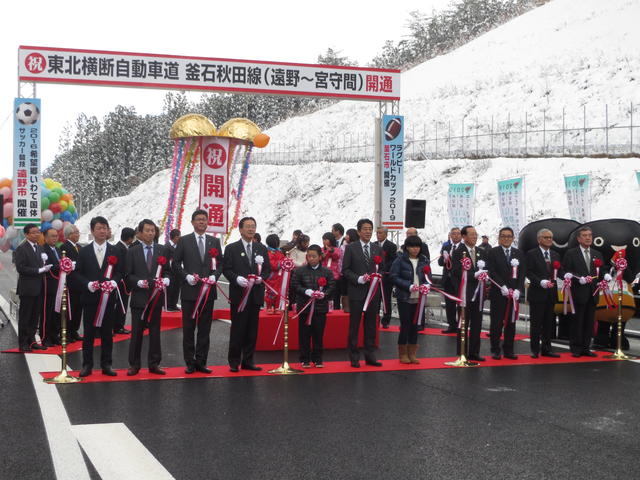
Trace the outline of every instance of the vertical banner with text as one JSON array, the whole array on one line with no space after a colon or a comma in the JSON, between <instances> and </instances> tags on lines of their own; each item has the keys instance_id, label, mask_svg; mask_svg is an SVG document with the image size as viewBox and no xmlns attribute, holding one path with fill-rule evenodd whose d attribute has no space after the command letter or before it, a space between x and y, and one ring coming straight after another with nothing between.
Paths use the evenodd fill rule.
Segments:
<instances>
[{"instance_id":1,"label":"vertical banner with text","mask_svg":"<svg viewBox=\"0 0 640 480\"><path fill-rule=\"evenodd\" d=\"M474 221L475 186L472 182L467 184L449 184L448 197L448 209L450 228L456 227L460 228L467 225L473 225Z\"/></svg>"},{"instance_id":2,"label":"vertical banner with text","mask_svg":"<svg viewBox=\"0 0 640 480\"><path fill-rule=\"evenodd\" d=\"M18 229L32 222L39 226L41 222L40 205L41 150L40 145L41 132L40 109L40 99L32 98L16 98L14 104L14 150L13 173L13 225Z\"/></svg>"},{"instance_id":3,"label":"vertical banner with text","mask_svg":"<svg viewBox=\"0 0 640 480\"><path fill-rule=\"evenodd\" d=\"M503 226L513 228L516 240L521 230L525 225L526 221L524 198L524 177L516 178L498 181L498 195L499 207Z\"/></svg>"},{"instance_id":4,"label":"vertical banner with text","mask_svg":"<svg viewBox=\"0 0 640 480\"><path fill-rule=\"evenodd\" d=\"M590 178L588 174L565 176L564 179L570 218L581 223L585 223L591 221L590 196Z\"/></svg>"},{"instance_id":5,"label":"vertical banner with text","mask_svg":"<svg viewBox=\"0 0 640 480\"><path fill-rule=\"evenodd\" d=\"M228 168L231 152L230 138L216 137L201 137L201 166L199 208L203 209L208 212L209 219L207 233L226 233L228 222Z\"/></svg>"},{"instance_id":6,"label":"vertical banner with text","mask_svg":"<svg viewBox=\"0 0 640 480\"><path fill-rule=\"evenodd\" d=\"M391 230L399 230L403 229L404 213L404 196L403 192L404 174L404 116L383 115L382 119L381 138L381 177L380 199L381 225Z\"/></svg>"}]
</instances>

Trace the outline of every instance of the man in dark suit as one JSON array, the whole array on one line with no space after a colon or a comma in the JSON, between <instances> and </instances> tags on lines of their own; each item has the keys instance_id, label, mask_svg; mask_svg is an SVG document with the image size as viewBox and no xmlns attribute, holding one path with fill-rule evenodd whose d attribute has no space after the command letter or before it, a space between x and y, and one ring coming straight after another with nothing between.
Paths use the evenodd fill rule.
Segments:
<instances>
[{"instance_id":1,"label":"man in dark suit","mask_svg":"<svg viewBox=\"0 0 640 480\"><path fill-rule=\"evenodd\" d=\"M473 226L466 226L461 229L462 241L461 245L456 249L452 257L452 277L454 284L460 286L462 275L466 275L466 279L467 285L465 293L466 297L466 307L464 307L464 313L467 327L469 331L467 346L468 352L468 359L475 361L485 361L484 357L480 357L480 336L482 324L483 313L480 309L479 300L479 296L472 300L473 296L478 284L477 278L481 272L486 270L480 269L478 262L481 260L486 262L486 258L482 250L476 248L477 236L477 232ZM462 267L462 259L465 257L471 258L472 263L470 271L464 271ZM458 337L458 354L460 354L460 331Z\"/></svg>"},{"instance_id":2,"label":"man in dark suit","mask_svg":"<svg viewBox=\"0 0 640 480\"><path fill-rule=\"evenodd\" d=\"M231 304L231 327L228 356L229 367L232 372L238 372L240 366L247 370L261 370L261 367L256 366L253 359L258 330L259 312L264 302L264 288L263 281L269 277L271 270L266 247L260 243L252 242L256 229L256 220L252 217L243 217L239 223L239 231L242 238L226 247L224 259L224 275L229 281L229 292ZM244 310L238 311L246 288L249 284L249 275L256 275L255 282L250 291ZM262 257L263 262L260 273L256 257Z\"/></svg>"},{"instance_id":3,"label":"man in dark suit","mask_svg":"<svg viewBox=\"0 0 640 480\"><path fill-rule=\"evenodd\" d=\"M158 258L163 256L164 248L155 242L156 225L151 220L145 219L140 222L138 229L141 233L141 244L128 250L126 260L126 283L131 293L131 300L132 333L129 354L129 369L126 375L133 376L139 372L141 365L141 354L144 328L149 328L148 369L150 373L163 375L167 373L159 367L161 358L160 321L165 294L164 290L158 292L149 305L150 298L155 289L155 278L159 267ZM162 265L162 280L165 287L170 284L169 273L169 267L168 262Z\"/></svg>"},{"instance_id":4,"label":"man in dark suit","mask_svg":"<svg viewBox=\"0 0 640 480\"><path fill-rule=\"evenodd\" d=\"M364 353L366 365L382 366L381 362L377 361L375 355L375 340L377 321L381 297L380 288L371 299L367 309L363 314L364 306L370 284L370 279L369 275L377 271L373 260L376 255L382 257L382 250L377 244L370 242L373 231L373 222L368 219L360 219L357 224L357 230L359 237L359 241L348 244L345 250L342 267L342 273L347 282L350 316L348 342L349 355L352 367L359 368L358 336L361 322L364 321L364 342L365 346Z\"/></svg>"},{"instance_id":5,"label":"man in dark suit","mask_svg":"<svg viewBox=\"0 0 640 480\"><path fill-rule=\"evenodd\" d=\"M602 254L597 250L590 248L593 240L592 232L589 227L580 227L577 232L577 240L580 246L569 249L564 255L562 267L566 277L572 280L571 289L575 310L575 314L571 316L570 339L570 349L574 357L586 356L593 357L598 356L590 350L591 341L593 334L593 329L597 299L593 294L599 281L604 275L604 268L600 269L600 278L596 274L596 269L594 262L597 258L604 265Z\"/></svg>"},{"instance_id":6,"label":"man in dark suit","mask_svg":"<svg viewBox=\"0 0 640 480\"><path fill-rule=\"evenodd\" d=\"M16 248L14 257L16 268L18 274L17 291L20 301L18 315L18 342L20 351L27 352L34 350L45 350L47 348L36 343L35 335L38 325L38 321L43 303L44 277L53 266L45 264L42 258L42 249L37 243L40 236L40 231L38 226L34 224L27 224L23 229L26 239Z\"/></svg>"},{"instance_id":7,"label":"man in dark suit","mask_svg":"<svg viewBox=\"0 0 640 480\"><path fill-rule=\"evenodd\" d=\"M537 231L537 240L539 246L527 252L525 259L526 275L530 282L527 297L529 303L530 319L530 345L532 358L536 358L540 355L550 357L559 357L558 353L552 352L551 341L555 327L555 316L554 309L557 298L557 285L553 278L553 262L560 262L560 257L558 253L551 249L553 242L553 232L547 228ZM558 273L560 279L562 274Z\"/></svg>"},{"instance_id":8,"label":"man in dark suit","mask_svg":"<svg viewBox=\"0 0 640 480\"><path fill-rule=\"evenodd\" d=\"M55 301L58 285L60 253L56 246L58 239L58 233L54 228L49 228L43 232L45 242L43 246L43 252L46 256L45 265L53 265L45 277L45 283L44 308L42 309L39 327L43 345L47 347L52 347L61 343L60 334L60 313L55 311Z\"/></svg>"},{"instance_id":9,"label":"man in dark suit","mask_svg":"<svg viewBox=\"0 0 640 480\"><path fill-rule=\"evenodd\" d=\"M183 353L186 366L186 373L191 374L196 371L204 373L212 373L206 366L210 341L210 333L214 301L217 297L216 284L222 272L223 257L219 239L206 234L208 223L208 213L204 210L198 209L193 212L191 222L194 229L194 233L186 235L178 242L174 255L172 270L182 283L181 290L182 319L183 323ZM200 292L205 284L197 278L205 280L211 283L206 301L202 300L197 315L193 315ZM214 270L211 254L212 248L217 250Z\"/></svg>"},{"instance_id":10,"label":"man in dark suit","mask_svg":"<svg viewBox=\"0 0 640 480\"><path fill-rule=\"evenodd\" d=\"M514 360L518 358L514 353L514 342L516 323L512 319L514 308L513 301L518 302L521 294L524 290L525 266L524 254L512 245L514 238L514 231L509 227L500 228L498 239L499 245L489 250L483 249L483 252L487 254L487 264L490 277L502 287L500 289L492 285L490 289L490 333L492 357L497 360L501 359L501 350L500 339L504 331L504 337L502 345L502 350L505 358ZM505 326L505 316L507 317Z\"/></svg>"},{"instance_id":11,"label":"man in dark suit","mask_svg":"<svg viewBox=\"0 0 640 480\"><path fill-rule=\"evenodd\" d=\"M83 339L78 333L82 315L81 298L83 289L77 289L72 279L74 274L72 271L67 277L67 289L69 301L67 312L67 342L74 342ZM78 244L79 236L79 230L75 225L71 224L64 227L64 233L66 240L61 246L59 250L74 262L78 261L78 253L80 248Z\"/></svg>"},{"instance_id":12,"label":"man in dark suit","mask_svg":"<svg viewBox=\"0 0 640 480\"><path fill-rule=\"evenodd\" d=\"M444 244L440 252L440 256L438 259L438 264L443 267L442 274L442 284L445 292L457 296L458 292L458 285L455 285L451 275L452 267L452 262L451 257L461 243L461 233L459 228L455 227L450 230L449 239L448 243ZM442 333L458 333L457 322L457 304L455 301L445 297L445 308L448 328L443 330Z\"/></svg>"},{"instance_id":13,"label":"man in dark suit","mask_svg":"<svg viewBox=\"0 0 640 480\"><path fill-rule=\"evenodd\" d=\"M125 284L124 277L118 284L119 293L124 307L124 313L119 302L115 305L113 331L114 334L127 334L131 333L131 330L125 328L126 318L130 297L130 292ZM124 261L127 257L127 253L134 239L134 230L129 227L125 227L121 230L120 241L114 245L118 250L120 256Z\"/></svg>"},{"instance_id":14,"label":"man in dark suit","mask_svg":"<svg viewBox=\"0 0 640 480\"><path fill-rule=\"evenodd\" d=\"M118 249L107 242L109 229L108 221L103 216L98 216L91 219L90 224L91 233L94 240L80 250L74 274L73 281L78 289L84 287L82 295L83 323L84 332L83 345L83 363L80 376L84 377L92 374L93 360L93 345L97 330L100 330L101 344L101 366L103 375L116 376L116 372L112 368L112 351L113 341L112 334L114 310L114 305L119 302L116 291L111 291L107 298L101 326L94 325L99 316L98 309L102 295L102 289L96 287L96 282L107 283L115 290L123 275L125 259L121 258ZM112 257L115 263L109 264Z\"/></svg>"},{"instance_id":15,"label":"man in dark suit","mask_svg":"<svg viewBox=\"0 0 640 480\"><path fill-rule=\"evenodd\" d=\"M344 236L345 230L343 225L339 223L335 223L332 227L331 232L333 234L336 241L337 247L341 247L345 240L344 241Z\"/></svg>"},{"instance_id":16,"label":"man in dark suit","mask_svg":"<svg viewBox=\"0 0 640 480\"><path fill-rule=\"evenodd\" d=\"M166 291L167 297L167 310L171 312L179 311L177 304L180 292L182 281L176 274L171 271L170 284ZM164 254L170 264L172 264L178 241L179 242L181 234L180 230L176 229L172 229L169 234L169 241L164 245L165 250Z\"/></svg>"},{"instance_id":17,"label":"man in dark suit","mask_svg":"<svg viewBox=\"0 0 640 480\"><path fill-rule=\"evenodd\" d=\"M388 308L386 313L382 315L381 324L383 328L388 328L391 317L391 300L393 285L393 283L389 274L392 264L396 257L397 251L397 245L394 243L388 240L388 229L385 227L378 227L376 230L377 243L383 253L382 257L383 261L380 270L383 276L383 281L385 301Z\"/></svg>"}]
</instances>

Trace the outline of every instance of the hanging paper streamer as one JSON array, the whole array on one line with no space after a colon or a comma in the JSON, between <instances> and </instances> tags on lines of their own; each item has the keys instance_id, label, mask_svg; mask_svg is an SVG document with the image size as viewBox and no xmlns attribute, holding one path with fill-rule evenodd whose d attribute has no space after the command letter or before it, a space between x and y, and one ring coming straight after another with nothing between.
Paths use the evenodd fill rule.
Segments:
<instances>
[{"instance_id":1,"label":"hanging paper streamer","mask_svg":"<svg viewBox=\"0 0 640 480\"><path fill-rule=\"evenodd\" d=\"M177 189L180 168L182 161L183 153L186 140L182 138L174 140L174 149L172 163L172 168L167 209L165 212L161 225L161 229L164 231L165 243L169 241L169 233L173 228L174 212Z\"/></svg>"},{"instance_id":2,"label":"hanging paper streamer","mask_svg":"<svg viewBox=\"0 0 640 480\"><path fill-rule=\"evenodd\" d=\"M245 150L244 159L240 176L238 187L236 190L236 201L233 219L230 225L230 227L225 238L225 246L228 241L232 230L238 226L239 218L241 207L245 184L248 174L252 150L252 146L250 144Z\"/></svg>"}]
</instances>

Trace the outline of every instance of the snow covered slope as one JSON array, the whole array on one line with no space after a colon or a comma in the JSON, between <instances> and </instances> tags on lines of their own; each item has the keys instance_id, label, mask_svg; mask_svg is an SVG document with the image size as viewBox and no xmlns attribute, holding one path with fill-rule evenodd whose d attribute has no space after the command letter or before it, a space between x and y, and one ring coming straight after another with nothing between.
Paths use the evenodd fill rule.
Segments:
<instances>
[{"instance_id":1,"label":"snow covered slope","mask_svg":"<svg viewBox=\"0 0 640 480\"><path fill-rule=\"evenodd\" d=\"M631 22L640 18L640 2L636 0L555 0L516 19L451 53L429 61L403 74L401 113L405 115L410 139L413 125L420 132L423 123L468 115L472 117L541 108L548 104L565 105L598 102L625 105L634 97L640 101L636 77L640 71L640 56L636 47L640 42L640 31ZM449 183L473 181L478 182L476 220L479 231L490 235L493 242L500 223L496 195L496 179L525 174L528 219L533 220L548 216L568 216L562 174L592 172L593 178L593 219L611 217L640 218L640 194L633 170L640 167L640 159L626 159L523 159L463 160L406 162L405 198L427 198L427 227L422 234L433 250L447 234L446 193ZM294 228L301 228L317 242L336 220L350 228L360 216L373 216L373 163L343 164L319 162L295 166L251 165L242 212L256 217L260 234L277 233L288 237ZM344 133L371 138L377 106L369 103L342 102L308 116L291 119L269 131L274 143L294 146L302 139L321 139L323 145L341 144ZM132 226L143 217L161 220L166 202L169 171L157 173L128 196L108 200L78 220L82 231L86 231L90 216L103 213L110 219L116 233L122 226ZM183 230L189 231L188 214L196 207L197 180L190 191Z\"/></svg>"}]
</instances>

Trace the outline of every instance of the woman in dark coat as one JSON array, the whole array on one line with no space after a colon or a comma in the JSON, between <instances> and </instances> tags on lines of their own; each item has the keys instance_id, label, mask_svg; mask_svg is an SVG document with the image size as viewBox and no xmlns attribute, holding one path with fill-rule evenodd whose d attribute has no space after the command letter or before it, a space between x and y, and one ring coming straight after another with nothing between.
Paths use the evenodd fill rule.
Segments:
<instances>
[{"instance_id":1,"label":"woman in dark coat","mask_svg":"<svg viewBox=\"0 0 640 480\"><path fill-rule=\"evenodd\" d=\"M416 356L418 347L417 341L418 333L418 325L413 323L415 314L419 301L419 293L417 287L426 281L423 268L429 264L427 257L421 254L422 240L416 236L410 236L405 239L403 252L400 252L391 267L390 273L392 281L395 286L400 323L400 331L398 339L398 348L400 363L419 363Z\"/></svg>"}]
</instances>

